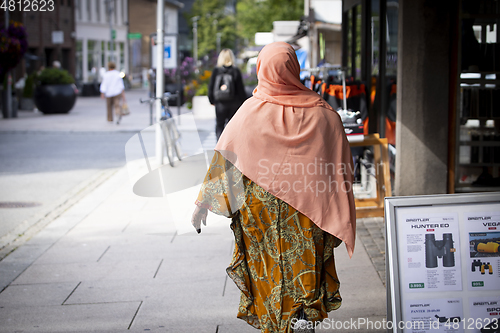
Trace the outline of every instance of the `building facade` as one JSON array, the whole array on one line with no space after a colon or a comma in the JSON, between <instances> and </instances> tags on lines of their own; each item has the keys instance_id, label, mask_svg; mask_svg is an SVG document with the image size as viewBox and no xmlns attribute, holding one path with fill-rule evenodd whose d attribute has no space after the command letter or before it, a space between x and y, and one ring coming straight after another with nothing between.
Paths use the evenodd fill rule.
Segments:
<instances>
[{"instance_id":1,"label":"building facade","mask_svg":"<svg viewBox=\"0 0 500 333\"><path fill-rule=\"evenodd\" d=\"M24 58L25 60L20 63L14 71L14 81L27 74L38 70L42 67L50 67L54 61L59 61L63 68L74 74L75 68L75 26L74 1L70 0L55 0L54 10L42 12L40 11L19 11L16 5L16 10L9 12L9 20L20 22L25 26L28 40L28 50ZM5 15L1 15L0 21L3 26Z\"/></svg>"},{"instance_id":2,"label":"building facade","mask_svg":"<svg viewBox=\"0 0 500 333\"><path fill-rule=\"evenodd\" d=\"M394 190L395 194L401 196L412 195L496 191L500 191L500 81L498 74L500 63L498 54L500 37L500 3L494 0L471 0L430 2L425 0L343 0L343 64L347 69L347 75L366 85L370 133L377 133L389 139L391 124L390 114L395 108L393 135L394 144L396 148Z\"/></svg>"},{"instance_id":3,"label":"building facade","mask_svg":"<svg viewBox=\"0 0 500 333\"><path fill-rule=\"evenodd\" d=\"M157 0L135 0L129 2L129 31L132 38L130 41L130 72L132 77L145 79L145 73L151 66L151 35L155 33L157 29L156 25L157 17ZM165 0L164 25L164 33L168 35L178 35L179 31L178 16L178 10L184 7L181 2Z\"/></svg>"},{"instance_id":4,"label":"building facade","mask_svg":"<svg viewBox=\"0 0 500 333\"><path fill-rule=\"evenodd\" d=\"M129 49L127 36L129 11L128 0L75 0L74 8L76 23L76 62L75 77L79 85L83 86L100 82L100 74L101 68L106 68L108 62L112 61L116 63L117 70L129 73Z\"/></svg>"}]
</instances>

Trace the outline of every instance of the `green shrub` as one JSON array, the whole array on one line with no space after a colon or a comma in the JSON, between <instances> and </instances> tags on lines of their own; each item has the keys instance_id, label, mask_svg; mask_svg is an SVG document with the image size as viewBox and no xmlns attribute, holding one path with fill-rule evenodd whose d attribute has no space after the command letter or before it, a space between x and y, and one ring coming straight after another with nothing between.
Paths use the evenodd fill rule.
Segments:
<instances>
[{"instance_id":1,"label":"green shrub","mask_svg":"<svg viewBox=\"0 0 500 333\"><path fill-rule=\"evenodd\" d=\"M25 98L33 98L36 73L32 73L26 78L25 85L23 91L22 97Z\"/></svg>"},{"instance_id":2,"label":"green shrub","mask_svg":"<svg viewBox=\"0 0 500 333\"><path fill-rule=\"evenodd\" d=\"M195 95L198 96L204 96L208 95L208 85L207 83L203 83L201 84L200 84L197 90Z\"/></svg>"},{"instance_id":3,"label":"green shrub","mask_svg":"<svg viewBox=\"0 0 500 333\"><path fill-rule=\"evenodd\" d=\"M37 84L40 85L65 84L70 84L74 83L74 78L65 70L60 69L56 68L47 68L43 70L37 77Z\"/></svg>"}]
</instances>

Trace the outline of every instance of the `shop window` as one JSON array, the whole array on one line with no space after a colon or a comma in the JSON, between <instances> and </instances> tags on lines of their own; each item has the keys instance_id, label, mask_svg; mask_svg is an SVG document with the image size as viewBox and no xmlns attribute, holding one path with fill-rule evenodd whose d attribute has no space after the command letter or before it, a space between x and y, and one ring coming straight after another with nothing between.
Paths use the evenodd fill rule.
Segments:
<instances>
[{"instance_id":1,"label":"shop window","mask_svg":"<svg viewBox=\"0 0 500 333\"><path fill-rule=\"evenodd\" d=\"M459 81L457 88L456 130L455 171L454 188L450 192L500 191L500 59L498 55L500 50L498 24L500 20L500 4L496 1L481 1L463 0L460 25L461 47L457 56L460 61L457 69Z\"/></svg>"},{"instance_id":2,"label":"shop window","mask_svg":"<svg viewBox=\"0 0 500 333\"><path fill-rule=\"evenodd\" d=\"M76 45L76 65L75 72L76 80L78 81L82 81L83 79L83 49L82 51L83 44L82 40L77 40Z\"/></svg>"},{"instance_id":3,"label":"shop window","mask_svg":"<svg viewBox=\"0 0 500 333\"><path fill-rule=\"evenodd\" d=\"M119 43L119 47L120 63L119 70L125 71L125 46L123 42L121 42Z\"/></svg>"},{"instance_id":4,"label":"shop window","mask_svg":"<svg viewBox=\"0 0 500 333\"><path fill-rule=\"evenodd\" d=\"M373 0L371 3L371 44L372 48L371 53L371 76L378 76L379 72L380 53L379 50L380 26L380 19L379 15L380 11L380 5L378 0Z\"/></svg>"},{"instance_id":5,"label":"shop window","mask_svg":"<svg viewBox=\"0 0 500 333\"><path fill-rule=\"evenodd\" d=\"M81 2L80 0L75 0L75 5L76 15L79 21L83 20L82 19Z\"/></svg>"},{"instance_id":6,"label":"shop window","mask_svg":"<svg viewBox=\"0 0 500 333\"><path fill-rule=\"evenodd\" d=\"M88 44L87 55L87 61L88 81L94 81L98 79L99 70L101 66L100 59L101 52L100 43L97 41L89 40L87 46Z\"/></svg>"},{"instance_id":7,"label":"shop window","mask_svg":"<svg viewBox=\"0 0 500 333\"><path fill-rule=\"evenodd\" d=\"M101 22L101 17L100 17L101 12L100 8L101 6L101 2L100 0L96 0L96 5L95 3L96 8L95 12L96 16L96 20L97 22Z\"/></svg>"},{"instance_id":8,"label":"shop window","mask_svg":"<svg viewBox=\"0 0 500 333\"><path fill-rule=\"evenodd\" d=\"M126 11L126 4L127 2L125 1L121 3L121 12L122 24L125 24L127 22Z\"/></svg>"},{"instance_id":9,"label":"shop window","mask_svg":"<svg viewBox=\"0 0 500 333\"><path fill-rule=\"evenodd\" d=\"M362 73L361 72L361 35L362 15L361 17L362 10L361 5L356 6L354 25L355 23L355 36L354 43L355 41L354 58L354 72L352 76L357 80L361 80Z\"/></svg>"},{"instance_id":10,"label":"shop window","mask_svg":"<svg viewBox=\"0 0 500 333\"><path fill-rule=\"evenodd\" d=\"M118 24L118 11L117 2L118 1L114 0L113 10L114 14L114 23L117 24Z\"/></svg>"},{"instance_id":11,"label":"shop window","mask_svg":"<svg viewBox=\"0 0 500 333\"><path fill-rule=\"evenodd\" d=\"M107 43L108 49L108 58L107 56L108 62L111 61L112 61L116 63L116 65L119 65L119 63L117 63L117 55L119 55L119 50L118 48L119 46L117 42L113 42L111 45L111 41ZM113 47L113 49L110 48Z\"/></svg>"},{"instance_id":12,"label":"shop window","mask_svg":"<svg viewBox=\"0 0 500 333\"><path fill-rule=\"evenodd\" d=\"M107 68L106 55L106 45L104 41L101 41L101 62L102 66Z\"/></svg>"},{"instance_id":13,"label":"shop window","mask_svg":"<svg viewBox=\"0 0 500 333\"><path fill-rule=\"evenodd\" d=\"M89 1L86 1L87 19L88 22L92 21L92 1L88 0Z\"/></svg>"},{"instance_id":14,"label":"shop window","mask_svg":"<svg viewBox=\"0 0 500 333\"><path fill-rule=\"evenodd\" d=\"M396 76L397 72L397 62L398 40L398 19L399 1L387 1L387 40L386 67L387 65L386 72L387 76Z\"/></svg>"},{"instance_id":15,"label":"shop window","mask_svg":"<svg viewBox=\"0 0 500 333\"><path fill-rule=\"evenodd\" d=\"M352 65L352 60L353 56L352 52L353 36L353 11L352 9L348 11L347 18L347 51L347 63L348 73L352 74L351 70L353 66Z\"/></svg>"}]
</instances>

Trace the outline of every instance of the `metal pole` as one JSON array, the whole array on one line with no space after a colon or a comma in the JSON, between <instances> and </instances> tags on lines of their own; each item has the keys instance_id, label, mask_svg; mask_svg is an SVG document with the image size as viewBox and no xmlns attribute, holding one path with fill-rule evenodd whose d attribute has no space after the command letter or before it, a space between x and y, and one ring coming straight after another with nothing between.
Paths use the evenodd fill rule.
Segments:
<instances>
[{"instance_id":1,"label":"metal pole","mask_svg":"<svg viewBox=\"0 0 500 333\"><path fill-rule=\"evenodd\" d=\"M193 22L193 41L194 45L193 50L193 55L196 69L198 65L198 51L197 24L198 19L199 21L199 16L196 16L192 18Z\"/></svg>"},{"instance_id":2,"label":"metal pole","mask_svg":"<svg viewBox=\"0 0 500 333\"><path fill-rule=\"evenodd\" d=\"M153 125L153 104L151 103L149 103L150 113L150 125Z\"/></svg>"},{"instance_id":3,"label":"metal pole","mask_svg":"<svg viewBox=\"0 0 500 333\"><path fill-rule=\"evenodd\" d=\"M164 0L158 0L157 5L157 26L156 65L156 97L163 97L164 93L164 71L163 67L164 53L164 33L163 29L164 25ZM161 100L157 98L156 103L156 156L159 164L163 165L163 158L164 144L162 138L160 123L162 108Z\"/></svg>"},{"instance_id":4,"label":"metal pole","mask_svg":"<svg viewBox=\"0 0 500 333\"><path fill-rule=\"evenodd\" d=\"M217 54L219 54L221 50L221 34L219 31L217 34L216 32L216 36L217 50Z\"/></svg>"},{"instance_id":5,"label":"metal pole","mask_svg":"<svg viewBox=\"0 0 500 333\"><path fill-rule=\"evenodd\" d=\"M113 61L114 61L114 43L113 34L112 15L113 10L112 5L112 1L114 0L107 0L108 6L108 19L110 31L110 60Z\"/></svg>"},{"instance_id":6,"label":"metal pole","mask_svg":"<svg viewBox=\"0 0 500 333\"><path fill-rule=\"evenodd\" d=\"M385 126L387 106L387 88L386 75L387 53L387 10L387 1L380 1L379 14L379 21L380 26L379 29L379 88L376 93L380 96L379 103L379 113L378 117L379 125L379 134L381 138L385 138Z\"/></svg>"},{"instance_id":7,"label":"metal pole","mask_svg":"<svg viewBox=\"0 0 500 333\"><path fill-rule=\"evenodd\" d=\"M347 111L346 96L346 88L345 75L345 71L343 68L341 71L342 79L343 97L343 110L346 111Z\"/></svg>"},{"instance_id":8,"label":"metal pole","mask_svg":"<svg viewBox=\"0 0 500 333\"><path fill-rule=\"evenodd\" d=\"M7 71L5 75L7 76L7 78L6 83L7 81L6 87L4 87L3 105L4 111L3 109L3 114L5 118L11 118L12 116L12 105L11 76L10 71ZM5 28L7 31L9 24L9 12L7 9L5 12Z\"/></svg>"},{"instance_id":9,"label":"metal pole","mask_svg":"<svg viewBox=\"0 0 500 333\"><path fill-rule=\"evenodd\" d=\"M177 68L176 72L177 90L177 95L178 115L178 124L182 123L181 122L181 116L180 118L181 110L181 96L182 90L181 79L180 66L181 60L181 55L179 49L179 35L177 34L176 42L177 46L176 48L177 54L177 65L176 63Z\"/></svg>"}]
</instances>

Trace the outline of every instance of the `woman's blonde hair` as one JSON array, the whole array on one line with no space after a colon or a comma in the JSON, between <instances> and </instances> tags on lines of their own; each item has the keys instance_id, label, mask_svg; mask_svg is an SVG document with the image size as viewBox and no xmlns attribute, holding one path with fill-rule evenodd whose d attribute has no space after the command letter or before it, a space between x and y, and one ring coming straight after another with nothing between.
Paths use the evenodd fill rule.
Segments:
<instances>
[{"instance_id":1,"label":"woman's blonde hair","mask_svg":"<svg viewBox=\"0 0 500 333\"><path fill-rule=\"evenodd\" d=\"M235 65L235 58L233 52L229 49L223 49L220 53L218 58L217 65L219 67L227 66L225 67L227 67Z\"/></svg>"}]
</instances>

